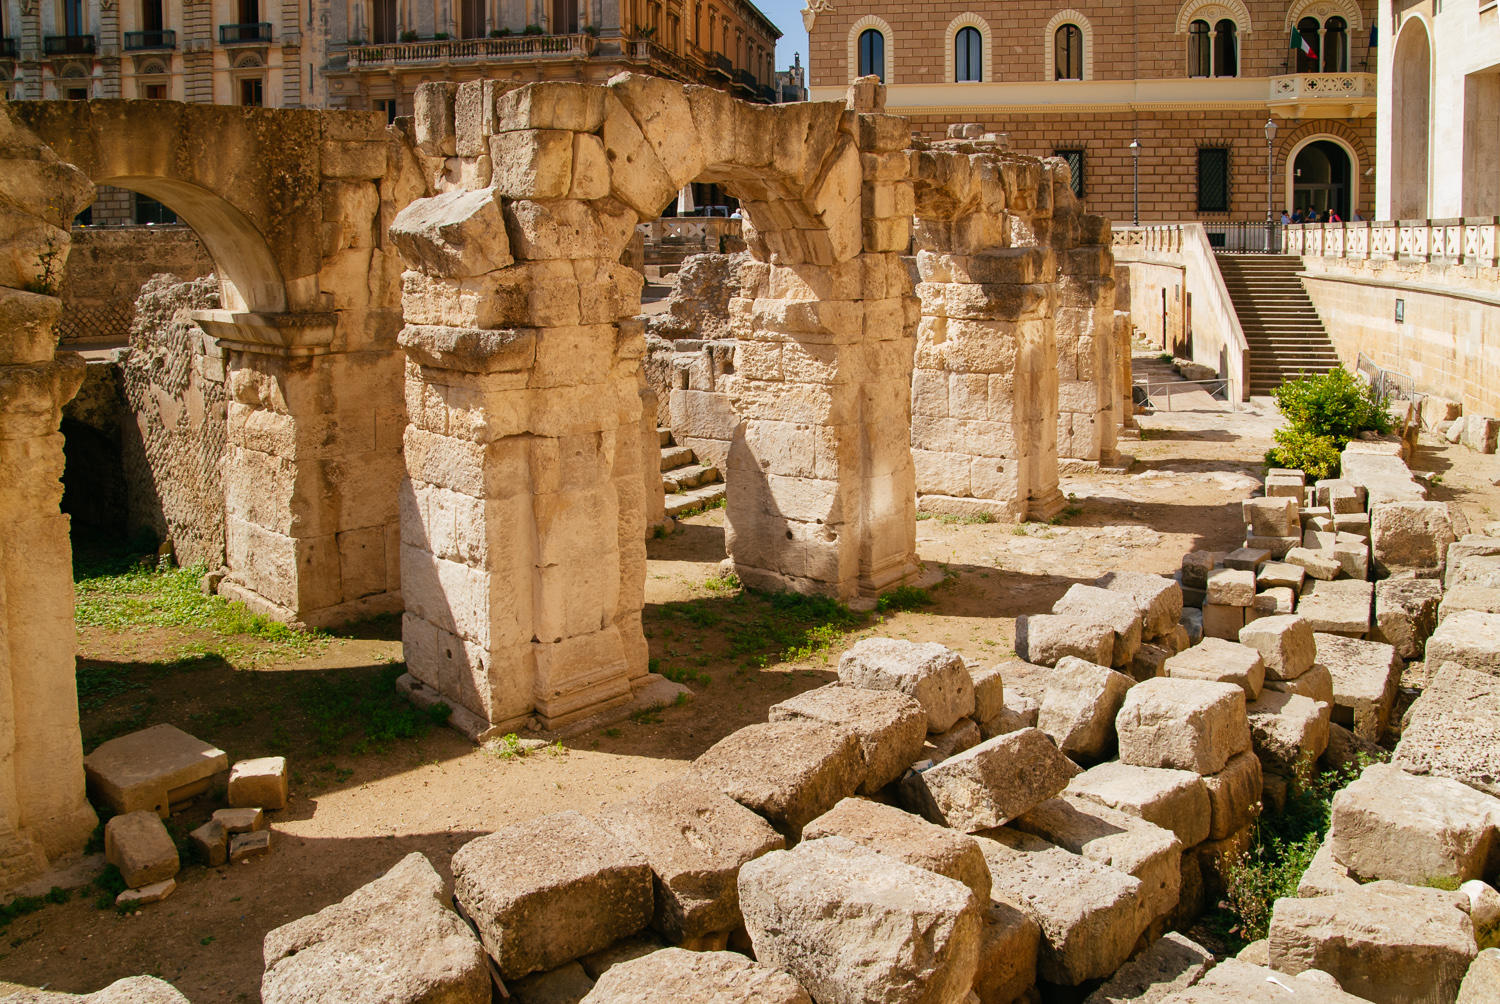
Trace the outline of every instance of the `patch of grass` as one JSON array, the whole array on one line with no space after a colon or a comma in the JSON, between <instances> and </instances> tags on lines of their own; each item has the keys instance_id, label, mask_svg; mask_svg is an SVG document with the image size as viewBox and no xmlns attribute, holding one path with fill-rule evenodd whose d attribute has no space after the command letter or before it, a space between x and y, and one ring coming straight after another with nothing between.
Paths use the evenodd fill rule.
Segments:
<instances>
[{"instance_id":1,"label":"patch of grass","mask_svg":"<svg viewBox=\"0 0 1500 1004\"><path fill-rule=\"evenodd\" d=\"M494 755L504 759L515 759L524 757L526 751L520 746L519 736L514 733L508 733L498 740L493 748Z\"/></svg>"},{"instance_id":2,"label":"patch of grass","mask_svg":"<svg viewBox=\"0 0 1500 1004\"><path fill-rule=\"evenodd\" d=\"M48 904L59 904L67 902L70 897L70 892L54 885L47 893L41 896L17 896L7 903L0 905L0 930L17 918L36 912Z\"/></svg>"},{"instance_id":3,"label":"patch of grass","mask_svg":"<svg viewBox=\"0 0 1500 1004\"><path fill-rule=\"evenodd\" d=\"M445 723L453 709L442 701L428 709L419 709L397 691L395 681L404 671L402 665L387 665L375 672L347 670L302 681L294 700L308 720L316 747L326 752L347 745L352 752L385 751L393 741L422 738L435 726Z\"/></svg>"},{"instance_id":4,"label":"patch of grass","mask_svg":"<svg viewBox=\"0 0 1500 1004\"><path fill-rule=\"evenodd\" d=\"M942 523L948 525L977 525L990 524L994 522L993 516L988 513L956 514L943 513L935 516Z\"/></svg>"},{"instance_id":5,"label":"patch of grass","mask_svg":"<svg viewBox=\"0 0 1500 1004\"><path fill-rule=\"evenodd\" d=\"M1068 505L1048 522L1052 525L1060 525L1071 519L1080 515L1083 511L1082 507L1077 505Z\"/></svg>"},{"instance_id":6,"label":"patch of grass","mask_svg":"<svg viewBox=\"0 0 1500 1004\"><path fill-rule=\"evenodd\" d=\"M636 724L640 725L660 723L661 719L660 713L667 706L661 702L655 702L650 706L632 711L629 716L630 720Z\"/></svg>"},{"instance_id":7,"label":"patch of grass","mask_svg":"<svg viewBox=\"0 0 1500 1004\"><path fill-rule=\"evenodd\" d=\"M918 511L915 517L917 521L923 521L935 518L936 514L924 511Z\"/></svg>"},{"instance_id":8,"label":"patch of grass","mask_svg":"<svg viewBox=\"0 0 1500 1004\"><path fill-rule=\"evenodd\" d=\"M672 682L682 684L691 684L695 683L706 686L712 683L712 678L706 673L700 670L689 668L667 667L661 671L661 675Z\"/></svg>"},{"instance_id":9,"label":"patch of grass","mask_svg":"<svg viewBox=\"0 0 1500 1004\"><path fill-rule=\"evenodd\" d=\"M730 572L722 576L711 577L703 582L706 589L716 592L732 592L741 588L741 583L736 573Z\"/></svg>"},{"instance_id":10,"label":"patch of grass","mask_svg":"<svg viewBox=\"0 0 1500 1004\"><path fill-rule=\"evenodd\" d=\"M95 905L99 910L114 909L116 897L128 887L116 865L110 864L93 880L92 886L97 893L95 900Z\"/></svg>"},{"instance_id":11,"label":"patch of grass","mask_svg":"<svg viewBox=\"0 0 1500 1004\"><path fill-rule=\"evenodd\" d=\"M883 613L888 612L912 610L933 604L933 600L927 590L909 585L904 585L878 596L876 610Z\"/></svg>"},{"instance_id":12,"label":"patch of grass","mask_svg":"<svg viewBox=\"0 0 1500 1004\"><path fill-rule=\"evenodd\" d=\"M607 737L612 738L618 738L621 734L621 730L616 727L611 727L603 730L603 734Z\"/></svg>"}]
</instances>

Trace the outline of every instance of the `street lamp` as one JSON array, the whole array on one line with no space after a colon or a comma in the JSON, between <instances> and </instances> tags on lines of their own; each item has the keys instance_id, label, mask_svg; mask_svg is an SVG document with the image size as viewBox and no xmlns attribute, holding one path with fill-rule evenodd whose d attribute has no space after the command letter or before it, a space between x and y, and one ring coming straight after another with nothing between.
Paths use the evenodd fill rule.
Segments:
<instances>
[{"instance_id":1,"label":"street lamp","mask_svg":"<svg viewBox=\"0 0 1500 1004\"><path fill-rule=\"evenodd\" d=\"M1267 145L1267 208L1266 221L1267 225L1266 240L1266 252L1270 254L1274 227L1273 216L1273 201L1274 197L1273 178L1273 144L1278 129L1273 117L1268 116L1264 129Z\"/></svg>"},{"instance_id":2,"label":"street lamp","mask_svg":"<svg viewBox=\"0 0 1500 1004\"><path fill-rule=\"evenodd\" d=\"M1133 158L1133 221L1136 226L1140 226L1139 205L1139 161L1141 145L1137 139L1133 139L1129 147Z\"/></svg>"}]
</instances>

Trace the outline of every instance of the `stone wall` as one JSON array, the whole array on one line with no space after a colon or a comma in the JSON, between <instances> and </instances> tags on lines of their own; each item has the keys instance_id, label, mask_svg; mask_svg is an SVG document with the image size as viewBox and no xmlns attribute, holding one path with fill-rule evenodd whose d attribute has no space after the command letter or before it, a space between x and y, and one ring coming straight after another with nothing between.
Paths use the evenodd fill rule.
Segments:
<instances>
[{"instance_id":1,"label":"stone wall","mask_svg":"<svg viewBox=\"0 0 1500 1004\"><path fill-rule=\"evenodd\" d=\"M185 281L209 275L214 271L213 261L193 231L185 226L135 226L114 228L76 227L72 229L72 249L61 292L63 310L59 325L60 343L67 348L123 346L129 339L136 296L149 278L165 272Z\"/></svg>"}]
</instances>

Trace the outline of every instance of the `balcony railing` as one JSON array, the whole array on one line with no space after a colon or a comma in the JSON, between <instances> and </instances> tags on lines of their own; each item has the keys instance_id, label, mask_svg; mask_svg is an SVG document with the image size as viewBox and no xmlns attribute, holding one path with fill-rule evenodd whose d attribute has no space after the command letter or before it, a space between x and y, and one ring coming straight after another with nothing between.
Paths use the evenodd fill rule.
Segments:
<instances>
[{"instance_id":1,"label":"balcony railing","mask_svg":"<svg viewBox=\"0 0 1500 1004\"><path fill-rule=\"evenodd\" d=\"M79 35L43 36L43 48L44 54L49 56L62 55L84 55L93 54L96 49L96 43L95 36L91 34Z\"/></svg>"},{"instance_id":2,"label":"balcony railing","mask_svg":"<svg viewBox=\"0 0 1500 1004\"><path fill-rule=\"evenodd\" d=\"M646 40L629 40L622 43L626 57L634 61L645 63L659 70L666 69L681 79L692 80L695 75L685 60L669 49Z\"/></svg>"},{"instance_id":3,"label":"balcony railing","mask_svg":"<svg viewBox=\"0 0 1500 1004\"><path fill-rule=\"evenodd\" d=\"M176 49L176 33L172 30L156 30L154 31L128 31L124 33L124 47L126 51L168 50Z\"/></svg>"},{"instance_id":4,"label":"balcony railing","mask_svg":"<svg viewBox=\"0 0 1500 1004\"><path fill-rule=\"evenodd\" d=\"M1271 77L1268 104L1277 112L1288 117L1303 117L1307 116L1355 118L1373 115L1376 109L1376 75L1372 73L1307 73Z\"/></svg>"},{"instance_id":5,"label":"balcony railing","mask_svg":"<svg viewBox=\"0 0 1500 1004\"><path fill-rule=\"evenodd\" d=\"M220 43L225 45L242 44L264 44L272 41L272 24L267 22L225 24L219 25Z\"/></svg>"},{"instance_id":6,"label":"balcony railing","mask_svg":"<svg viewBox=\"0 0 1500 1004\"><path fill-rule=\"evenodd\" d=\"M395 65L409 65L542 59L580 59L593 55L598 41L588 34L568 34L437 40L357 46L349 48L348 65L351 70L385 68Z\"/></svg>"},{"instance_id":7,"label":"balcony railing","mask_svg":"<svg viewBox=\"0 0 1500 1004\"><path fill-rule=\"evenodd\" d=\"M14 59L18 58L18 50L19 48L17 40L13 38L0 38L0 58L7 59Z\"/></svg>"},{"instance_id":8,"label":"balcony railing","mask_svg":"<svg viewBox=\"0 0 1500 1004\"><path fill-rule=\"evenodd\" d=\"M726 79L732 79L733 75L732 63L726 56L710 52L707 56L707 64L711 71L718 73Z\"/></svg>"},{"instance_id":9,"label":"balcony railing","mask_svg":"<svg viewBox=\"0 0 1500 1004\"><path fill-rule=\"evenodd\" d=\"M1309 257L1325 257L1362 260L1438 261L1491 268L1500 262L1500 220L1495 217L1468 217L1436 220L1362 221L1287 226L1284 238L1284 253Z\"/></svg>"}]
</instances>

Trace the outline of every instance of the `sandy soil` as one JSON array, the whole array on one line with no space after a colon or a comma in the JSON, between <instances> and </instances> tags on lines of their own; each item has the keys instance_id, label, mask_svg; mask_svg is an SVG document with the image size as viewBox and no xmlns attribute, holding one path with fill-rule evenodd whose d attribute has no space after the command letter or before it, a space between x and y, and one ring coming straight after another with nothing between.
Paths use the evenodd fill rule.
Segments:
<instances>
[{"instance_id":1,"label":"sandy soil","mask_svg":"<svg viewBox=\"0 0 1500 1004\"><path fill-rule=\"evenodd\" d=\"M1235 547L1241 537L1238 504L1253 488L1276 418L1267 403L1236 411L1179 411L1140 417L1141 438L1120 444L1135 462L1123 470L1075 469L1063 477L1077 511L1056 525L961 525L930 518L917 523L921 556L948 573L927 608L870 617L797 661L784 661L785 629L818 629L821 619L710 586L723 556L722 510L691 518L671 537L649 543L646 624L658 669L688 676L694 700L578 737L562 748L516 757L475 747L446 729L360 753L342 745L330 754L299 733L296 701L277 704L292 683L333 673L386 673L402 656L391 625L333 641L313 657L280 664L235 668L213 660L164 672L152 662L168 650L174 631L82 634L83 657L147 680L85 713L85 730L128 713L150 722L170 720L242 757L287 751L295 770L293 805L274 816L271 856L247 864L214 869L185 865L171 899L126 917L96 906L88 890L0 927L0 978L75 992L88 992L123 976L150 972L170 981L195 1002L257 1000L262 942L267 930L338 900L412 851L422 851L446 874L450 854L468 839L522 819L565 809L587 810L635 795L684 771L690 758L742 724L763 720L768 705L831 679L840 650L871 632L941 642L982 663L1009 657L1016 614L1045 610L1070 585L1119 568L1171 573L1187 550ZM1476 526L1500 517L1500 461L1448 446L1423 448L1415 466L1442 473L1433 497L1456 500ZM173 820L190 828L213 807L204 804Z\"/></svg>"}]
</instances>

